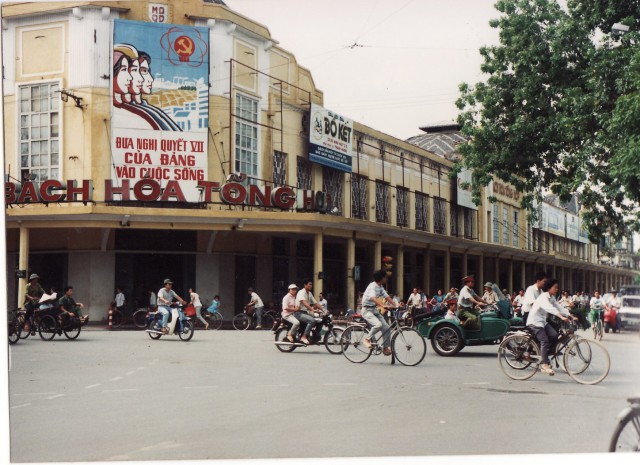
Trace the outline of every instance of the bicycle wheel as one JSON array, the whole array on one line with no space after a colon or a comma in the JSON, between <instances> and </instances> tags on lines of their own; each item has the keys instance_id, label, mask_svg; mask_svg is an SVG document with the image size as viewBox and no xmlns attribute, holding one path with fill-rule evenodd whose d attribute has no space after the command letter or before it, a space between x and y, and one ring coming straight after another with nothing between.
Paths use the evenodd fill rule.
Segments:
<instances>
[{"instance_id":1,"label":"bicycle wheel","mask_svg":"<svg viewBox=\"0 0 640 465\"><path fill-rule=\"evenodd\" d=\"M54 317L50 315L44 315L39 322L39 327L38 331L41 339L47 341L52 340L55 336L58 329L57 327L57 323Z\"/></svg>"},{"instance_id":2,"label":"bicycle wheel","mask_svg":"<svg viewBox=\"0 0 640 465\"><path fill-rule=\"evenodd\" d=\"M396 359L402 364L406 366L415 366L422 362L426 354L426 343L424 337L416 330L412 328L400 327L393 336L391 342L391 348Z\"/></svg>"},{"instance_id":3,"label":"bicycle wheel","mask_svg":"<svg viewBox=\"0 0 640 465\"><path fill-rule=\"evenodd\" d=\"M221 314L217 312L211 314L209 322L210 326L211 329L216 330L221 328L223 323L223 318Z\"/></svg>"},{"instance_id":4,"label":"bicycle wheel","mask_svg":"<svg viewBox=\"0 0 640 465\"><path fill-rule=\"evenodd\" d=\"M182 321L182 329L178 334L181 340L186 342L187 341L188 341L193 337L194 333L194 324L192 320L186 320Z\"/></svg>"},{"instance_id":5,"label":"bicycle wheel","mask_svg":"<svg viewBox=\"0 0 640 465\"><path fill-rule=\"evenodd\" d=\"M18 322L12 322L8 323L8 341L11 345L15 344L19 341L20 337L20 333L19 326Z\"/></svg>"},{"instance_id":6,"label":"bicycle wheel","mask_svg":"<svg viewBox=\"0 0 640 465\"><path fill-rule=\"evenodd\" d=\"M81 326L79 322L78 322L77 326L71 327L66 329L62 329L67 339L72 340L76 340L79 335L81 331Z\"/></svg>"},{"instance_id":7,"label":"bicycle wheel","mask_svg":"<svg viewBox=\"0 0 640 465\"><path fill-rule=\"evenodd\" d=\"M277 331L275 338L275 342L287 342L286 337L288 332L288 328L282 328ZM296 346L287 344L276 344L277 349L283 352L291 352L295 350Z\"/></svg>"},{"instance_id":8,"label":"bicycle wheel","mask_svg":"<svg viewBox=\"0 0 640 465\"><path fill-rule=\"evenodd\" d=\"M28 321L24 320L24 317L21 316L17 318L19 322L18 330L20 339L25 339L29 337L32 333L32 331L35 336L35 331L34 320ZM27 329L28 326L28 331Z\"/></svg>"},{"instance_id":9,"label":"bicycle wheel","mask_svg":"<svg viewBox=\"0 0 640 465\"><path fill-rule=\"evenodd\" d=\"M160 326L156 320L152 319L148 324L148 329L152 331L158 331ZM155 332L148 332L149 337L155 340L158 340L162 335Z\"/></svg>"},{"instance_id":10,"label":"bicycle wheel","mask_svg":"<svg viewBox=\"0 0 640 465\"><path fill-rule=\"evenodd\" d=\"M114 309L112 313L112 326L113 328L117 328L121 326L123 322L123 316L122 312L116 309Z\"/></svg>"},{"instance_id":11,"label":"bicycle wheel","mask_svg":"<svg viewBox=\"0 0 640 465\"><path fill-rule=\"evenodd\" d=\"M146 328L147 324L146 323L146 309L139 309L135 312L134 313L132 317L134 324L136 327L141 329Z\"/></svg>"},{"instance_id":12,"label":"bicycle wheel","mask_svg":"<svg viewBox=\"0 0 640 465\"><path fill-rule=\"evenodd\" d=\"M354 363L363 363L371 356L372 350L365 347L364 340L369 331L365 328L360 326L350 326L344 330L341 339L342 354L350 361Z\"/></svg>"},{"instance_id":13,"label":"bicycle wheel","mask_svg":"<svg viewBox=\"0 0 640 465\"><path fill-rule=\"evenodd\" d=\"M608 352L604 346L597 342L584 339L576 339L566 348L563 360L567 372L571 378L580 383L591 385L600 383L608 375L610 367L610 357Z\"/></svg>"},{"instance_id":14,"label":"bicycle wheel","mask_svg":"<svg viewBox=\"0 0 640 465\"><path fill-rule=\"evenodd\" d=\"M244 330L248 329L251 324L251 318L247 315L243 313L235 316L232 321L233 327L237 330Z\"/></svg>"},{"instance_id":15,"label":"bicycle wheel","mask_svg":"<svg viewBox=\"0 0 640 465\"><path fill-rule=\"evenodd\" d=\"M275 322L274 314L271 312L264 312L262 316L262 329L265 330L271 331Z\"/></svg>"},{"instance_id":16,"label":"bicycle wheel","mask_svg":"<svg viewBox=\"0 0 640 465\"><path fill-rule=\"evenodd\" d=\"M514 334L505 338L500 345L498 349L498 355L499 365L504 374L510 378L516 380L525 380L530 378L537 372L540 359L540 354L539 347L529 335Z\"/></svg>"},{"instance_id":17,"label":"bicycle wheel","mask_svg":"<svg viewBox=\"0 0 640 465\"><path fill-rule=\"evenodd\" d=\"M337 327L333 327L331 330L326 332L324 336L324 344L329 353L334 354L340 354L342 350L341 339L344 329Z\"/></svg>"},{"instance_id":18,"label":"bicycle wheel","mask_svg":"<svg viewBox=\"0 0 640 465\"><path fill-rule=\"evenodd\" d=\"M610 443L609 452L640 452L640 409L634 408L621 418L614 432Z\"/></svg>"}]
</instances>

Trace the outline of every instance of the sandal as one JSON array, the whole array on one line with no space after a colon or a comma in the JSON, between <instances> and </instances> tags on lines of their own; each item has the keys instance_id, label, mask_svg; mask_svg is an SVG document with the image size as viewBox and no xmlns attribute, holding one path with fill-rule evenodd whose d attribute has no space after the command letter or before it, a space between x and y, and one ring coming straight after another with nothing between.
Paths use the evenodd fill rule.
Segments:
<instances>
[{"instance_id":1,"label":"sandal","mask_svg":"<svg viewBox=\"0 0 640 465\"><path fill-rule=\"evenodd\" d=\"M287 335L286 337L287 341L292 342L290 343L294 343L294 339L291 335Z\"/></svg>"}]
</instances>

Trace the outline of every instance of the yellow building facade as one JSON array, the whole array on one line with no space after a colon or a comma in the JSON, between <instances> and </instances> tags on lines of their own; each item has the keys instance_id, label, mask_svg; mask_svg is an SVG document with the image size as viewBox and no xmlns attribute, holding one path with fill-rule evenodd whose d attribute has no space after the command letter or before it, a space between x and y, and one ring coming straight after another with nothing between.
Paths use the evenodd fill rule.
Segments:
<instances>
[{"instance_id":1,"label":"yellow building facade","mask_svg":"<svg viewBox=\"0 0 640 465\"><path fill-rule=\"evenodd\" d=\"M452 163L441 156L353 121L348 142L351 157L351 173L309 160L309 145L312 129L312 105L323 106L323 94L314 84L311 72L273 38L266 27L231 10L221 2L167 0L155 2L125 2L5 3L2 7L4 86L7 253L9 306L20 305L29 272L39 273L46 288L73 285L77 298L88 306L93 321L104 320L116 286L123 289L130 305L147 305L148 291L157 291L168 276L182 297L191 286L206 300L219 293L226 319L248 302L247 287L254 287L264 300L278 306L290 283L312 278L316 294L322 291L334 310L351 307L385 257L391 257L393 273L389 289L403 297L415 286L430 294L457 284L464 275L475 272L479 281L492 280L511 290L527 285L540 268L560 278L562 287L585 290L614 287L631 281L635 273L596 264L594 245L563 239L563 248L547 250L533 244L549 232L535 233L508 187L492 187L497 201L472 208L460 204L458 184L448 178ZM162 107L180 129L160 142L179 159L180 131L197 154L200 140L205 148L192 169L189 154L181 162L166 158L134 173L119 171L120 155L132 165L144 165L145 151L154 141L143 136L145 130L114 124L122 115L115 96L119 83L114 66L117 56L131 57L116 34L153 24L167 25L167 60L178 51L182 38L200 35L204 78L169 81L156 55L149 61L155 84L145 102L158 108L163 97L176 102ZM154 179L162 171L186 173L181 180ZM131 134L131 152L126 152L126 138L116 134ZM152 113L134 105L133 110L148 117ZM142 49L134 57L142 65ZM164 113L154 109L157 122Z\"/></svg>"}]
</instances>

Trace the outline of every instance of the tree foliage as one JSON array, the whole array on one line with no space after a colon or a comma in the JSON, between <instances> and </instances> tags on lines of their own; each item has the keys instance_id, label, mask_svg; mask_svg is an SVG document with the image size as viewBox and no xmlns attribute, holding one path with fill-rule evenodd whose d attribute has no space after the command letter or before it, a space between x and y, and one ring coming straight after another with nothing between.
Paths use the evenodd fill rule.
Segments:
<instances>
[{"instance_id":1,"label":"tree foliage","mask_svg":"<svg viewBox=\"0 0 640 465\"><path fill-rule=\"evenodd\" d=\"M583 217L591 239L595 241L608 234L618 238L640 228L640 4L640 0L499 0L495 6L500 15L489 24L499 30L499 45L479 49L484 61L480 69L488 78L472 86L466 83L460 85L461 96L456 104L461 111L458 121L469 140L459 148L464 157L452 175L466 167L473 169L474 200L479 205L482 186L487 186L494 177L510 183L523 193L522 206L529 210L531 219L535 218L534 204L550 191L565 201L578 194L584 208ZM630 26L630 32L621 36L612 33L612 25L619 22Z\"/></svg>"}]
</instances>

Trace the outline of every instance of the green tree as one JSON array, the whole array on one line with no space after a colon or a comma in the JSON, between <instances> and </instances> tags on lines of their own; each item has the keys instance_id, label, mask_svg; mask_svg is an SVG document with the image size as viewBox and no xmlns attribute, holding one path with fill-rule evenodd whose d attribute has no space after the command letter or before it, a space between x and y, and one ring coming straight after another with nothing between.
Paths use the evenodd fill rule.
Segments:
<instances>
[{"instance_id":1,"label":"green tree","mask_svg":"<svg viewBox=\"0 0 640 465\"><path fill-rule=\"evenodd\" d=\"M474 201L480 204L481 186L487 186L494 176L513 185L523 193L522 206L529 210L531 219L535 217L534 203L550 190L565 202L577 193L585 209L583 216L591 239L597 242L606 232L617 238L640 228L640 51L639 47L640 0L499 0L495 6L500 16L490 22L491 27L499 29L499 45L479 49L484 61L480 68L488 79L473 86L466 83L460 85L461 96L456 104L461 111L458 121L469 140L459 148L464 157L453 172L452 177L465 166L473 170ZM611 32L612 24L622 22L630 26L630 32L621 36Z\"/></svg>"}]
</instances>

